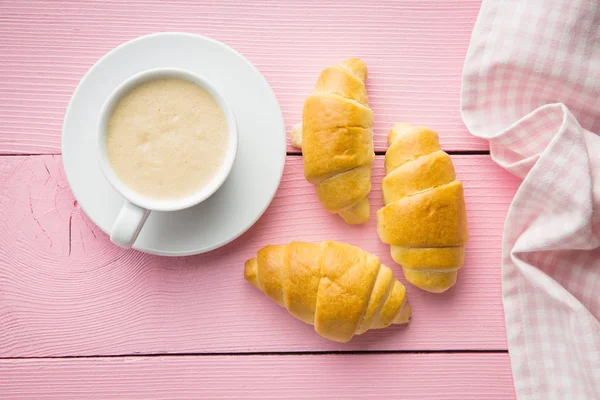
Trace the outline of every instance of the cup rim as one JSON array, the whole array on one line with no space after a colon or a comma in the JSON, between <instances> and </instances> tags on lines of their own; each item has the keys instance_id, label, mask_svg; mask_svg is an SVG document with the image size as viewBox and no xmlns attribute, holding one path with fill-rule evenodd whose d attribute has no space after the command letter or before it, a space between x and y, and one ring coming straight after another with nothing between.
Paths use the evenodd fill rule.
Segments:
<instances>
[{"instance_id":1,"label":"cup rim","mask_svg":"<svg viewBox=\"0 0 600 400\"><path fill-rule=\"evenodd\" d=\"M192 207L204 201L214 194L224 184L232 169L238 152L238 131L234 113L232 108L216 88L204 77L188 70L177 68L153 68L135 74L125 80L114 89L102 106L96 128L97 150L97 157L102 171L105 177L115 190L128 201L142 208L155 211L177 211ZM206 186L198 191L180 199L155 199L137 192L130 188L118 177L108 159L106 139L107 131L106 127L114 109L123 96L142 83L161 78L179 78L187 80L197 85L208 92L223 111L226 119L228 132L228 148L222 165Z\"/></svg>"}]
</instances>

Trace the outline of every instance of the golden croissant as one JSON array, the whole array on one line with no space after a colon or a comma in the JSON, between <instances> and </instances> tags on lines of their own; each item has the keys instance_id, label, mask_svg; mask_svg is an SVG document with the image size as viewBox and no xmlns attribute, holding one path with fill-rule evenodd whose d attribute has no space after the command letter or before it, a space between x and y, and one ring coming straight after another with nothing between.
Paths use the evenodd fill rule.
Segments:
<instances>
[{"instance_id":1,"label":"golden croissant","mask_svg":"<svg viewBox=\"0 0 600 400\"><path fill-rule=\"evenodd\" d=\"M464 262L465 246L468 238L466 210L462 183L456 179L454 167L450 156L442 151L436 133L425 127L415 127L408 124L396 124L389 133L385 163L386 175L382 183L382 189L385 206L377 212L377 228L380 239L391 246L391 253L393 260L402 266L404 274L408 282L424 290L437 293L445 291L455 284L458 270Z\"/></svg>"},{"instance_id":2,"label":"golden croissant","mask_svg":"<svg viewBox=\"0 0 600 400\"><path fill-rule=\"evenodd\" d=\"M295 242L285 245L269 245L258 251L257 257L246 261L244 275L246 280L284 307L295 317L314 326L316 332L327 339L339 342L349 342L355 334L362 334L368 330L381 328L394 324L407 323L411 315L411 311L406 299L406 289L394 276L390 268L380 263L379 258L357 247L333 241L325 241L318 244Z\"/></svg>"},{"instance_id":3,"label":"golden croissant","mask_svg":"<svg viewBox=\"0 0 600 400\"><path fill-rule=\"evenodd\" d=\"M295 126L292 132L292 145L302 148L305 178L316 187L317 195L325 209L331 213L338 214L349 224L363 224L369 219L370 207L367 197L371 189L371 164L374 160L373 133L372 129L373 113L369 107L366 87L367 67L361 59L353 58L326 69L321 73L314 90L305 101L303 112L302 123Z\"/></svg>"}]
</instances>

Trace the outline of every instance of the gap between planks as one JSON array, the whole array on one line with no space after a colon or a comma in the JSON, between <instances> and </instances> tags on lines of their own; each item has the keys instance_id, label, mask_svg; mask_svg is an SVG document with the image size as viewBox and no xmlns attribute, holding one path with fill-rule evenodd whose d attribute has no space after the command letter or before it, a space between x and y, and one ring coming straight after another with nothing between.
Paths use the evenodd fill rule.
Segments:
<instances>
[{"instance_id":1,"label":"gap between planks","mask_svg":"<svg viewBox=\"0 0 600 400\"><path fill-rule=\"evenodd\" d=\"M167 357L179 357L202 356L208 357L223 356L304 356L327 355L360 355L393 354L507 354L509 350L494 350L482 349L480 350L468 349L462 350L361 350L339 351L299 351L277 352L235 352L231 353L223 352L208 352L154 353L145 354L141 353L129 354L87 355L54 356L40 357L33 357L29 356L19 357L0 357L0 360L29 360L62 359L92 359L115 358L125 358Z\"/></svg>"},{"instance_id":2,"label":"gap between planks","mask_svg":"<svg viewBox=\"0 0 600 400\"><path fill-rule=\"evenodd\" d=\"M445 150L446 153L450 155L490 155L490 152L487 150L466 150L462 151L458 150L451 151ZM288 151L287 154L289 156L301 156L302 154L300 151L296 152L292 152ZM387 151L375 151L375 155L378 156L385 156L386 152Z\"/></svg>"},{"instance_id":3,"label":"gap between planks","mask_svg":"<svg viewBox=\"0 0 600 400\"><path fill-rule=\"evenodd\" d=\"M458 150L452 151L444 150L450 155L488 155L491 153L487 150L466 150L462 151ZM14 154L10 153L8 154L0 154L0 157L27 157L34 156L61 155L61 153L50 153L28 154L16 153ZM299 151L287 151L286 154L288 156L302 156L301 152ZM376 151L374 155L381 156L385 155L386 151Z\"/></svg>"}]
</instances>

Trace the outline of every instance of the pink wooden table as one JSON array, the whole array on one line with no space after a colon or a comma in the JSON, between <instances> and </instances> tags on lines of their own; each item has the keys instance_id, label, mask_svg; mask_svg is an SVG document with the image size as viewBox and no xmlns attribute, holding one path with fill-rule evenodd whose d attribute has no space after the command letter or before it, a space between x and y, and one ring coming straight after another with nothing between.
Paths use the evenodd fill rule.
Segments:
<instances>
[{"instance_id":1,"label":"pink wooden table","mask_svg":"<svg viewBox=\"0 0 600 400\"><path fill-rule=\"evenodd\" d=\"M485 143L469 135L458 113L461 69L479 6L479 0L338 1L331 4L315 0L233 2L229 1L36 1L0 1L0 398L291 398L514 399L504 326L499 265L503 221L519 182L490 161ZM464 180L471 236L466 263L455 288L440 296L407 287L414 315L411 325L372 332L343 345L324 340L246 283L242 277L243 262L268 242L333 239L349 242L381 256L385 263L392 266L387 247L378 241L373 220L365 227L348 227L337 217L328 215L318 204L312 188L303 179L300 157L290 147L281 188L265 216L239 240L210 254L184 258L162 258L116 248L83 213L69 190L61 165L60 146L61 125L66 105L79 79L98 58L123 41L156 31L184 31L211 36L236 48L262 70L281 103L288 129L299 119L302 103L322 68L349 56L361 56L369 65L369 93L376 116L375 132L378 155L385 151L385 136L392 123L399 120L428 125L440 132L443 147L453 155L459 178ZM375 161L374 182L379 182L383 174L382 155ZM377 184L372 195L373 211L382 205Z\"/></svg>"}]
</instances>

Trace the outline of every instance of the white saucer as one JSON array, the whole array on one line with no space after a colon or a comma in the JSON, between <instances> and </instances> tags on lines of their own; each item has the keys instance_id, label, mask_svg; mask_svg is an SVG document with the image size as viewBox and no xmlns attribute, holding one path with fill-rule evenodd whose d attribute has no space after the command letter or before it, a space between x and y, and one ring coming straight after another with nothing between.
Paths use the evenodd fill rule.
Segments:
<instances>
[{"instance_id":1,"label":"white saucer","mask_svg":"<svg viewBox=\"0 0 600 400\"><path fill-rule=\"evenodd\" d=\"M147 69L163 67L181 68L200 74L209 80L226 99L234 110L239 128L239 151L230 176L223 186L210 198L196 207L176 212L152 212L133 248L157 255L178 256L202 253L227 244L242 234L256 222L270 204L280 183L286 156L286 134L281 110L273 92L261 73L244 57L224 44L202 36L182 33L159 33L138 38L123 44L109 52L90 69L79 84L70 101L63 124L62 153L65 172L72 191L83 210L108 235L124 200L103 177L96 157L93 136L101 107L111 92L128 77Z\"/></svg>"}]
</instances>

